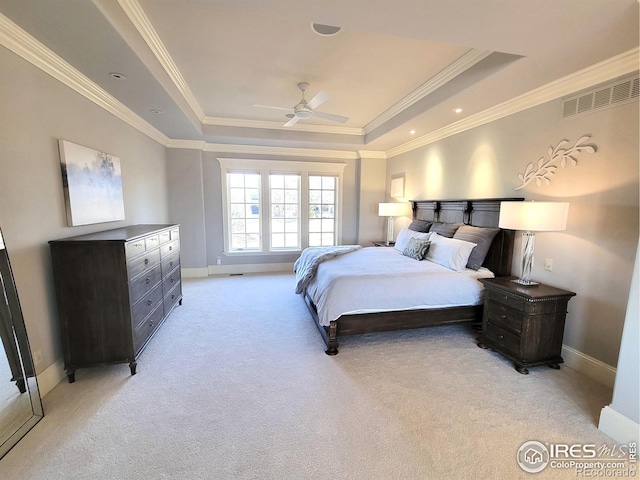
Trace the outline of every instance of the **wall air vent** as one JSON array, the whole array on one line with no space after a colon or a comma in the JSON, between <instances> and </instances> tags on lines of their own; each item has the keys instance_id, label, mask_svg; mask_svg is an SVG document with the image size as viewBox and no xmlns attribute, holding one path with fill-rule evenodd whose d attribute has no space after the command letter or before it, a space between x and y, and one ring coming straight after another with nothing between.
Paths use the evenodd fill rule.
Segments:
<instances>
[{"instance_id":1,"label":"wall air vent","mask_svg":"<svg viewBox=\"0 0 640 480\"><path fill-rule=\"evenodd\" d=\"M640 91L640 78L636 76L616 80L607 84L599 86L592 90L576 94L563 100L563 117L567 117L592 111L607 107L617 106L634 100L638 98Z\"/></svg>"}]
</instances>

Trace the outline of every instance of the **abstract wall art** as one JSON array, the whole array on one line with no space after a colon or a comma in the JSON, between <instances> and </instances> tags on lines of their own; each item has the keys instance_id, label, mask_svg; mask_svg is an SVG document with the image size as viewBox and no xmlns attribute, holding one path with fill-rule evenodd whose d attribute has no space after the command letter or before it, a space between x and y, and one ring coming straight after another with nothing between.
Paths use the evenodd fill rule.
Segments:
<instances>
[{"instance_id":1,"label":"abstract wall art","mask_svg":"<svg viewBox=\"0 0 640 480\"><path fill-rule=\"evenodd\" d=\"M59 145L62 175L68 226L75 226L123 220L125 217L120 159L109 154L63 140L59 140Z\"/></svg>"}]
</instances>

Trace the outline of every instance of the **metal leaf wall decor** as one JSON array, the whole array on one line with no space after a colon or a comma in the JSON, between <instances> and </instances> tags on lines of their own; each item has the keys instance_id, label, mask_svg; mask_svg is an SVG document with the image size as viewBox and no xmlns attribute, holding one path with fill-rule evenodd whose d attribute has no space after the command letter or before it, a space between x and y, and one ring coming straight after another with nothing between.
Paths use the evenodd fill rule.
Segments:
<instances>
[{"instance_id":1,"label":"metal leaf wall decor","mask_svg":"<svg viewBox=\"0 0 640 480\"><path fill-rule=\"evenodd\" d=\"M570 142L565 139L561 140L554 148L550 146L548 150L548 158L542 157L537 161L537 169L531 161L526 167L524 173L518 173L518 178L522 183L513 190L520 190L534 180L537 186L541 186L543 181L548 186L551 182L551 177L555 174L558 167L558 162L560 167L564 168L569 164L576 167L578 162L576 156L581 153L595 153L597 149L596 145L584 143L590 139L590 135L584 135L571 147L565 147Z\"/></svg>"}]
</instances>

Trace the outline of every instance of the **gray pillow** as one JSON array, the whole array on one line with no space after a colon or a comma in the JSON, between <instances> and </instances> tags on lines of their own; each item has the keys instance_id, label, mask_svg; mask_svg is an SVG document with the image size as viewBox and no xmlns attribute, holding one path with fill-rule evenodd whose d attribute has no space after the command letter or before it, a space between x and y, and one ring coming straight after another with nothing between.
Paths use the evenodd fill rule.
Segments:
<instances>
[{"instance_id":1,"label":"gray pillow","mask_svg":"<svg viewBox=\"0 0 640 480\"><path fill-rule=\"evenodd\" d=\"M444 237L453 238L458 228L463 224L461 223L446 223L436 222L431 225L429 232L435 232Z\"/></svg>"},{"instance_id":2,"label":"gray pillow","mask_svg":"<svg viewBox=\"0 0 640 480\"><path fill-rule=\"evenodd\" d=\"M409 257L414 259L420 261L424 259L428 251L430 246L430 242L426 240L420 240L416 238L410 238L408 243L402 254Z\"/></svg>"},{"instance_id":3,"label":"gray pillow","mask_svg":"<svg viewBox=\"0 0 640 480\"><path fill-rule=\"evenodd\" d=\"M478 227L467 225L462 225L457 230L453 236L453 238L470 242L477 244L472 251L467 262L467 268L478 270L482 265L494 238L500 230L499 228L490 228Z\"/></svg>"},{"instance_id":4,"label":"gray pillow","mask_svg":"<svg viewBox=\"0 0 640 480\"><path fill-rule=\"evenodd\" d=\"M431 227L432 223L433 222L422 220L413 220L411 224L407 227L411 230L419 232L425 233L429 232L429 228Z\"/></svg>"}]
</instances>

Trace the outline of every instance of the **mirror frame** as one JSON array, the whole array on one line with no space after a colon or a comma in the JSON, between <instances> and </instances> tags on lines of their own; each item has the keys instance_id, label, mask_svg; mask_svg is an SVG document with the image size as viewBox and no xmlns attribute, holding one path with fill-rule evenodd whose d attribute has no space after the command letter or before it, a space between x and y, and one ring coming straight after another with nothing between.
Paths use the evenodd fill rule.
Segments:
<instances>
[{"instance_id":1,"label":"mirror frame","mask_svg":"<svg viewBox=\"0 0 640 480\"><path fill-rule=\"evenodd\" d=\"M14 332L11 338L3 339L2 346L6 342L18 353L17 358L21 374L19 378L13 378L19 391L29 396L32 415L12 433L0 444L0 459L4 456L21 438L43 418L44 414L26 329L11 266L2 231L0 230L0 303L0 308L7 312L6 319L0 317L0 321L8 321L6 325Z\"/></svg>"}]
</instances>

